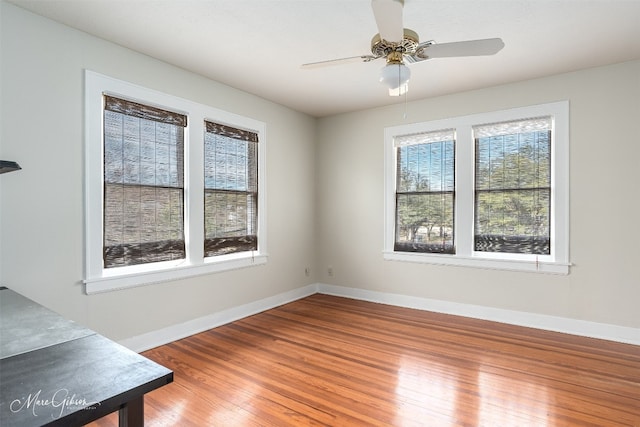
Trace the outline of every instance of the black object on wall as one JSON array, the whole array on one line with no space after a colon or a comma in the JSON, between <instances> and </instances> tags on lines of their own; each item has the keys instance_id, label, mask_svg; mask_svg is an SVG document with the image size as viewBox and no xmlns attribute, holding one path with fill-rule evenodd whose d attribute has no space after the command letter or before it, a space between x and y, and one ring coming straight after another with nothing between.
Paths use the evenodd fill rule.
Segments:
<instances>
[{"instance_id":1,"label":"black object on wall","mask_svg":"<svg viewBox=\"0 0 640 427\"><path fill-rule=\"evenodd\" d=\"M11 161L0 160L0 174L2 174L22 169L18 164L18 163Z\"/></svg>"}]
</instances>

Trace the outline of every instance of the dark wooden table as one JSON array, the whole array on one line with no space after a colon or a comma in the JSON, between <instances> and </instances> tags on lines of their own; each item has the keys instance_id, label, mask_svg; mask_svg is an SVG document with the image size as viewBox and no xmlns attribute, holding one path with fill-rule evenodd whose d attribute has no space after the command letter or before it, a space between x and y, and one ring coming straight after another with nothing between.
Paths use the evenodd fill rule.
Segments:
<instances>
[{"instance_id":1,"label":"dark wooden table","mask_svg":"<svg viewBox=\"0 0 640 427\"><path fill-rule=\"evenodd\" d=\"M100 335L69 320L5 287L0 287L0 427L18 426L22 427L41 426L81 426L112 412L119 411L120 427L144 426L144 394L174 381L172 371Z\"/></svg>"}]
</instances>

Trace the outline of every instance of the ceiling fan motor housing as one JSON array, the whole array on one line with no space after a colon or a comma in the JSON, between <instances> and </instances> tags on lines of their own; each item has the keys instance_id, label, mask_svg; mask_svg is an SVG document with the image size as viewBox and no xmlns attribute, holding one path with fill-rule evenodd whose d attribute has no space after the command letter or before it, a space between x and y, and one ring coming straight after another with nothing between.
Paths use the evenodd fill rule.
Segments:
<instances>
[{"instance_id":1,"label":"ceiling fan motor housing","mask_svg":"<svg viewBox=\"0 0 640 427\"><path fill-rule=\"evenodd\" d=\"M402 63L403 55L410 55L415 54L419 44L419 38L417 33L411 30L405 28L403 39L399 42L390 42L381 38L380 34L376 34L372 39L371 44L371 52L375 57L387 57L387 63Z\"/></svg>"}]
</instances>

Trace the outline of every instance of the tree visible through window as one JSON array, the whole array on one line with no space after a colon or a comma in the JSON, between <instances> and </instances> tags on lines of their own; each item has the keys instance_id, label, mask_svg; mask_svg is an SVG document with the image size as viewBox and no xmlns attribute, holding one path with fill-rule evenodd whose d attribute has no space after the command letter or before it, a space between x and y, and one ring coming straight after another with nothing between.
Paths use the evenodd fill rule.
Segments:
<instances>
[{"instance_id":1,"label":"tree visible through window","mask_svg":"<svg viewBox=\"0 0 640 427\"><path fill-rule=\"evenodd\" d=\"M454 131L439 131L396 138L397 155L396 227L395 250L409 252L455 253L454 243L454 205L455 199L454 158Z\"/></svg>"},{"instance_id":2,"label":"tree visible through window","mask_svg":"<svg viewBox=\"0 0 640 427\"><path fill-rule=\"evenodd\" d=\"M533 254L545 255L550 253L551 150L551 117L532 119L478 126L474 127L476 160L475 165L475 222L474 247L475 251Z\"/></svg>"},{"instance_id":3,"label":"tree visible through window","mask_svg":"<svg viewBox=\"0 0 640 427\"><path fill-rule=\"evenodd\" d=\"M402 125L385 128L385 163L384 258L388 260L521 271L569 274L569 102L557 102Z\"/></svg>"},{"instance_id":4,"label":"tree visible through window","mask_svg":"<svg viewBox=\"0 0 640 427\"><path fill-rule=\"evenodd\" d=\"M266 203L266 123L87 70L85 74L85 282L87 294L169 281L266 264L267 260Z\"/></svg>"}]
</instances>

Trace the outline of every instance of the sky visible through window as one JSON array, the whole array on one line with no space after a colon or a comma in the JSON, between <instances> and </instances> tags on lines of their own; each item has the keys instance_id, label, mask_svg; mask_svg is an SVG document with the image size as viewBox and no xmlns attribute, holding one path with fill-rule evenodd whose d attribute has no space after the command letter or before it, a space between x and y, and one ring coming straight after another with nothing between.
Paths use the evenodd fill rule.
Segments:
<instances>
[{"instance_id":1,"label":"sky visible through window","mask_svg":"<svg viewBox=\"0 0 640 427\"><path fill-rule=\"evenodd\" d=\"M422 142L419 137L414 136L411 144L398 146L397 157L398 165L396 205L396 250L414 252L451 253L455 252L453 240L454 235L455 169L455 143L453 139ZM425 134L424 140L429 141L435 139L433 135Z\"/></svg>"}]
</instances>

